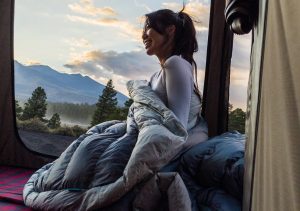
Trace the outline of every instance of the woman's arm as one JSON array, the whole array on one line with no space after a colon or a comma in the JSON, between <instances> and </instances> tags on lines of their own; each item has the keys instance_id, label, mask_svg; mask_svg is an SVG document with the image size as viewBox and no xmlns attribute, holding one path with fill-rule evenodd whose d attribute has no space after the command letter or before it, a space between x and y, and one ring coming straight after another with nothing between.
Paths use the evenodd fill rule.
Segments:
<instances>
[{"instance_id":1,"label":"woman's arm","mask_svg":"<svg viewBox=\"0 0 300 211\"><path fill-rule=\"evenodd\" d=\"M185 60L178 56L173 56L166 60L164 67L166 84L167 98L168 102L167 107L172 110L186 129L187 127L190 108L190 104L193 87L192 66Z\"/></svg>"}]
</instances>

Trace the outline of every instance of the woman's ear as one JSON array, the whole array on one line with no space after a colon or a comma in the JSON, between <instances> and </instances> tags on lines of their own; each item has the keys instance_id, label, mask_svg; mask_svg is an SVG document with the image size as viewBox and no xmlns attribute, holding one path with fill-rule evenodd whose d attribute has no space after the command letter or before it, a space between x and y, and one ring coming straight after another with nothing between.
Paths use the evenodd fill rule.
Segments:
<instances>
[{"instance_id":1,"label":"woman's ear","mask_svg":"<svg viewBox=\"0 0 300 211\"><path fill-rule=\"evenodd\" d=\"M166 32L170 38L171 35L172 36L176 35L175 34L176 27L175 26L175 25L171 25L166 28Z\"/></svg>"}]
</instances>

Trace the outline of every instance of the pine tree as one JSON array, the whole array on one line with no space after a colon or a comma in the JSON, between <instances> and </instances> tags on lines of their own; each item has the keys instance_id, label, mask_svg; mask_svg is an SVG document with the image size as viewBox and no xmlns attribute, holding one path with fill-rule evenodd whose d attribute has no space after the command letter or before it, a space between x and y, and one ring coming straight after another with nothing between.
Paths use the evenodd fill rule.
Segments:
<instances>
[{"instance_id":1,"label":"pine tree","mask_svg":"<svg viewBox=\"0 0 300 211\"><path fill-rule=\"evenodd\" d=\"M229 122L228 127L229 131L234 130L236 130L240 132L241 133L245 133L245 124L246 114L242 109L238 108L229 113Z\"/></svg>"},{"instance_id":2,"label":"pine tree","mask_svg":"<svg viewBox=\"0 0 300 211\"><path fill-rule=\"evenodd\" d=\"M117 93L114 89L113 82L112 84L112 79L110 79L107 84L105 88L104 88L101 96L99 96L99 99L96 105L96 109L93 116L92 120L91 125L95 125L102 122L109 120L111 120L110 117L110 115L114 113L116 110L117 103L117 99L116 97Z\"/></svg>"},{"instance_id":3,"label":"pine tree","mask_svg":"<svg viewBox=\"0 0 300 211\"><path fill-rule=\"evenodd\" d=\"M16 116L19 120L21 116L23 111L22 107L20 106L18 100L15 100L15 108Z\"/></svg>"},{"instance_id":4,"label":"pine tree","mask_svg":"<svg viewBox=\"0 0 300 211\"><path fill-rule=\"evenodd\" d=\"M42 87L37 87L33 92L31 98L29 98L25 105L22 116L21 118L24 120L35 118L37 118L43 121L44 121L45 113L46 115L47 105L46 101L47 97L45 91Z\"/></svg>"},{"instance_id":5,"label":"pine tree","mask_svg":"<svg viewBox=\"0 0 300 211\"><path fill-rule=\"evenodd\" d=\"M60 127L61 123L60 121L60 117L58 113L54 113L56 114L53 114L47 125L49 128L54 129Z\"/></svg>"}]
</instances>

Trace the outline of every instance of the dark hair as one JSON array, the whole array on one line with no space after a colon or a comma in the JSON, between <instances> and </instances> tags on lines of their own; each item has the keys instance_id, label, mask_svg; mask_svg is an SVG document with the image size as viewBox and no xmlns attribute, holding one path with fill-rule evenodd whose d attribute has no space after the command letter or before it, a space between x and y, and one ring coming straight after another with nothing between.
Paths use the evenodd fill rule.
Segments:
<instances>
[{"instance_id":1,"label":"dark hair","mask_svg":"<svg viewBox=\"0 0 300 211\"><path fill-rule=\"evenodd\" d=\"M167 9L163 9L159 10L146 14L146 20L143 33L144 34L148 28L152 28L162 35L166 35L165 31L167 27L171 25L175 25L174 47L172 51L171 55L180 55L192 65L194 66L194 72L195 72L194 76L196 92L200 95L197 80L197 65L193 57L193 53L198 51L198 45L196 37L196 31L192 20L189 15L184 12L183 13L184 7L180 12L176 13L171 10Z\"/></svg>"}]
</instances>

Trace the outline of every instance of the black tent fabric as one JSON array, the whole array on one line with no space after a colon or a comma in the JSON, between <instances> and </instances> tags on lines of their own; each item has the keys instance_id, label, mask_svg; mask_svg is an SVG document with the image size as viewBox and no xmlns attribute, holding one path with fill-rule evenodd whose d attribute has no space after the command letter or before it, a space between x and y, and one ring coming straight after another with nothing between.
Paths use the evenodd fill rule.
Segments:
<instances>
[{"instance_id":1,"label":"black tent fabric","mask_svg":"<svg viewBox=\"0 0 300 211\"><path fill-rule=\"evenodd\" d=\"M2 0L0 3L0 47L1 51L0 62L0 133L0 165L6 165L19 166L31 168L37 168L44 164L53 160L53 158L40 155L29 150L23 143L18 135L16 127L14 100L14 79L13 46L13 30L14 8L14 0Z\"/></svg>"},{"instance_id":2,"label":"black tent fabric","mask_svg":"<svg viewBox=\"0 0 300 211\"><path fill-rule=\"evenodd\" d=\"M227 126L228 122L229 93L230 71L231 57L232 53L233 33L231 32L229 27L226 23L224 15L225 1L212 0L211 3L209 31L205 77L204 86L203 97L202 114L206 119L208 126L208 134L210 137L222 134L228 130Z\"/></svg>"}]
</instances>

